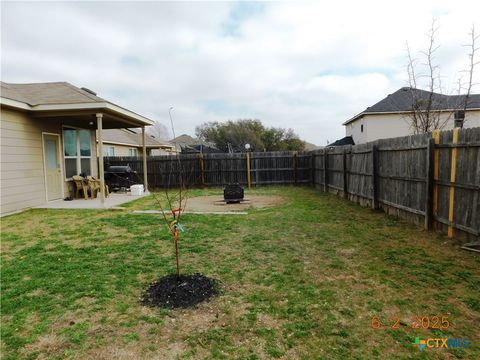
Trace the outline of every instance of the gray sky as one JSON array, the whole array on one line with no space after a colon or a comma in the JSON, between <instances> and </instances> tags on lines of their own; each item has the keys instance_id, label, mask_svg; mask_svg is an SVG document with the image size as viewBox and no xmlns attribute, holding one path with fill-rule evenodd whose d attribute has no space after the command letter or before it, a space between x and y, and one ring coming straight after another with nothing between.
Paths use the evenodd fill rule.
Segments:
<instances>
[{"instance_id":1,"label":"gray sky","mask_svg":"<svg viewBox=\"0 0 480 360\"><path fill-rule=\"evenodd\" d=\"M16 83L66 81L80 87L85 86L97 92L101 97L168 125L168 109L172 105L176 133L193 135L195 126L207 121L222 121L244 118L259 118L265 125L292 128L305 140L320 145L344 136L343 122L407 83L405 43L407 39L415 55L428 46L427 34L433 17L437 19L439 49L435 57L441 67L443 93L456 93L457 82L468 62L467 49L461 45L468 43L470 27L475 23L480 34L480 1L405 0L401 1L336 1L330 2L47 2L1 2L1 81ZM480 82L480 67L477 67L475 82Z\"/></svg>"}]
</instances>

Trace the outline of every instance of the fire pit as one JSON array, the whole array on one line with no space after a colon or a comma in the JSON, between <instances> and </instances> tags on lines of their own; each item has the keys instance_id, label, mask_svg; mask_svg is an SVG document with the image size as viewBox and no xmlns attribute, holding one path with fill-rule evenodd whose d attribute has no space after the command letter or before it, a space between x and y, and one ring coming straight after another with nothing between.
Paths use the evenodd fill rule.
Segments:
<instances>
[{"instance_id":1,"label":"fire pit","mask_svg":"<svg viewBox=\"0 0 480 360\"><path fill-rule=\"evenodd\" d=\"M229 184L225 186L224 191L224 199L225 203L229 204L230 203L239 203L244 200L244 191L243 187L238 184Z\"/></svg>"}]
</instances>

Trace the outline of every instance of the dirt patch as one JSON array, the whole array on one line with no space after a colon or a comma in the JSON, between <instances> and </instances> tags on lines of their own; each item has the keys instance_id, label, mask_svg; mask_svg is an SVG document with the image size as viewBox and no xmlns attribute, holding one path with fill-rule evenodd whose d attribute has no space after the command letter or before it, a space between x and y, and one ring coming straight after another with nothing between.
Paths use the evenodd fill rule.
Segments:
<instances>
[{"instance_id":1,"label":"dirt patch","mask_svg":"<svg viewBox=\"0 0 480 360\"><path fill-rule=\"evenodd\" d=\"M278 196L272 196L256 195L246 196L244 201L240 203L235 203L227 204L223 202L223 196L219 195L215 195L211 196L201 196L188 199L186 211L211 212L243 211L250 208L265 208L277 206L286 202L285 198Z\"/></svg>"},{"instance_id":2,"label":"dirt patch","mask_svg":"<svg viewBox=\"0 0 480 360\"><path fill-rule=\"evenodd\" d=\"M217 281L204 276L200 274L186 275L181 275L171 274L161 278L159 281L155 282L148 288L142 301L144 305L151 306L156 306L166 308L185 308L194 306L219 293Z\"/></svg>"}]
</instances>

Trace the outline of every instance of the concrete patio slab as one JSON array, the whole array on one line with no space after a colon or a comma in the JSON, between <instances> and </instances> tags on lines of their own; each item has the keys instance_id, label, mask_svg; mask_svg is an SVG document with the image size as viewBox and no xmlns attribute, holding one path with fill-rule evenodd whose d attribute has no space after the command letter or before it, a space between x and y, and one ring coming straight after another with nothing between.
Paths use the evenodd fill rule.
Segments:
<instances>
[{"instance_id":1,"label":"concrete patio slab","mask_svg":"<svg viewBox=\"0 0 480 360\"><path fill-rule=\"evenodd\" d=\"M35 207L37 208L50 209L113 209L121 205L141 198L150 194L145 194L138 196L133 196L129 194L121 194L111 193L107 199L106 197L103 207L100 201L100 198L83 200L85 199L75 199L71 201L66 201L62 199L51 201L43 205Z\"/></svg>"}]
</instances>

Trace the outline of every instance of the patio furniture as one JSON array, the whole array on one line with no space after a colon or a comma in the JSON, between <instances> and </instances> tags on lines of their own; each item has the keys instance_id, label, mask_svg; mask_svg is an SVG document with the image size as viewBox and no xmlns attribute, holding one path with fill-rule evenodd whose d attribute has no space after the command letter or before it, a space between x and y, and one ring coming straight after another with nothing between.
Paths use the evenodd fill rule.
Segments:
<instances>
[{"instance_id":1,"label":"patio furniture","mask_svg":"<svg viewBox=\"0 0 480 360\"><path fill-rule=\"evenodd\" d=\"M89 186L89 187L91 191L91 198L97 198L98 192L99 192L101 188L101 184L100 180L96 179L93 177L89 177L87 178ZM109 195L109 189L108 185L105 184L105 197L108 197Z\"/></svg>"},{"instance_id":2,"label":"patio furniture","mask_svg":"<svg viewBox=\"0 0 480 360\"><path fill-rule=\"evenodd\" d=\"M85 200L89 199L88 198L88 193L89 183L86 179L81 176L77 175L72 176L75 186L75 196L76 198L80 198L80 192L83 191L83 195Z\"/></svg>"}]
</instances>

